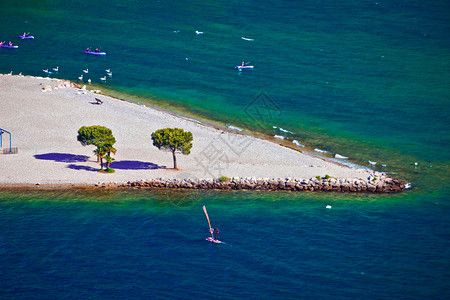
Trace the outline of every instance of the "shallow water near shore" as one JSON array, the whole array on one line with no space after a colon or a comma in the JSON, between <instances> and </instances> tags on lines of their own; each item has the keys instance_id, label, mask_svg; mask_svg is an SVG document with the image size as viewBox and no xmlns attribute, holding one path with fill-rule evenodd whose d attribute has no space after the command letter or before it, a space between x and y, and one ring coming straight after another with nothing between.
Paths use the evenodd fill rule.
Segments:
<instances>
[{"instance_id":1,"label":"shallow water near shore","mask_svg":"<svg viewBox=\"0 0 450 300\"><path fill-rule=\"evenodd\" d=\"M48 76L80 82L77 77L91 78L95 87L117 96L167 109L188 116L298 140L301 144L349 157L352 162L391 173L412 183L415 190L395 195L367 195L291 193L136 191L72 191L0 192L0 267L0 293L13 298L116 297L210 297L212 289L225 298L263 297L304 298L444 298L449 296L449 169L450 35L448 1L400 1L378 2L366 1L286 1L273 3L268 1L229 1L225 4L201 1L167 2L122 1L118 3L103 1L27 1L27 7L20 2L1 1L0 8L5 16L0 31L0 40L13 41L20 49L0 49L0 72L47 77L41 70L59 67L59 71ZM208 231L201 206L207 204L213 223L221 227L221 238L229 245L212 245L203 240ZM87 46L103 48L107 57L94 57L81 53ZM233 68L243 60L255 66L255 70L239 72ZM16 37L26 31L36 38L24 42ZM106 69L111 69L113 76L102 82Z\"/></svg>"}]
</instances>

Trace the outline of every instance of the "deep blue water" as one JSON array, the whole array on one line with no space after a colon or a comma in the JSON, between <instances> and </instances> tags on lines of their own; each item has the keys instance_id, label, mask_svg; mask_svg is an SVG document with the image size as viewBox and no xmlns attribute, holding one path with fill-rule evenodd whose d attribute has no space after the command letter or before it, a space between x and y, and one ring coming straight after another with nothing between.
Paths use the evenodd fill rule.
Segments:
<instances>
[{"instance_id":1,"label":"deep blue water","mask_svg":"<svg viewBox=\"0 0 450 300\"><path fill-rule=\"evenodd\" d=\"M70 79L77 82L81 74L102 91L204 120L232 125L272 135L280 134L313 148L318 148L350 157L352 161L369 167L368 160L377 161L376 168L412 182L415 189L399 195L381 196L330 194L178 192L0 192L0 295L9 298L211 298L358 298L363 299L400 298L443 299L449 296L449 167L450 5L448 1L231 1L224 2L204 1L33 1L25 1L0 1L1 21L0 40L13 41L20 49L0 49L0 72ZM203 240L208 229L201 208L206 203L214 223L221 227L221 237L229 245L212 245ZM98 47L107 52L106 57L94 57L81 53L87 46ZM254 70L239 72L233 68L244 60L255 66ZM25 31L35 36L34 40L21 41L17 36ZM100 79L109 67L113 73L104 83ZM60 71L48 75L41 70L57 67ZM290 130L293 134L282 132L278 127Z\"/></svg>"},{"instance_id":2,"label":"deep blue water","mask_svg":"<svg viewBox=\"0 0 450 300\"><path fill-rule=\"evenodd\" d=\"M42 192L2 193L0 203L0 263L2 270L0 277L0 290L4 297L41 299L80 298L201 298L354 299L443 299L449 296L450 255L449 250L449 206L446 198L436 197L435 202L405 195L387 196L277 193L219 192L196 192L178 193L134 191L124 192ZM213 226L220 226L220 239L228 243L219 245L207 242L208 225L202 210L203 205L207 206Z\"/></svg>"}]
</instances>

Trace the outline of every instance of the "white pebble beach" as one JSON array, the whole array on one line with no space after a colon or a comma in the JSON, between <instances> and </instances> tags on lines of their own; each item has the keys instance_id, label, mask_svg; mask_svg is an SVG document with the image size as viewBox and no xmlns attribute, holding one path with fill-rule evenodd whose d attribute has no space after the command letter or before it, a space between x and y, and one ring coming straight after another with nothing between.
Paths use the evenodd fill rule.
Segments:
<instances>
[{"instance_id":1,"label":"white pebble beach","mask_svg":"<svg viewBox=\"0 0 450 300\"><path fill-rule=\"evenodd\" d=\"M68 81L47 78L0 75L0 128L9 131L12 135L12 147L18 147L18 154L0 154L0 184L92 184L107 182L114 182L118 183L156 178L175 179L195 178L202 179L217 178L221 176L247 178L310 178L327 175L339 178L366 178L371 174L368 170L352 168L294 150L260 138L221 130L159 110L150 107L71 87ZM77 131L81 126L102 125L111 129L116 139L114 161L111 167L115 169L115 173L97 173L100 167L93 152L94 146L82 146L77 140ZM177 154L178 170L171 169L173 165L171 153L159 150L152 144L151 133L158 129L167 128L180 128L193 133L193 147L190 155ZM2 137L3 149L9 147L9 134L4 133ZM95 98L101 99L104 104L97 104Z\"/></svg>"}]
</instances>

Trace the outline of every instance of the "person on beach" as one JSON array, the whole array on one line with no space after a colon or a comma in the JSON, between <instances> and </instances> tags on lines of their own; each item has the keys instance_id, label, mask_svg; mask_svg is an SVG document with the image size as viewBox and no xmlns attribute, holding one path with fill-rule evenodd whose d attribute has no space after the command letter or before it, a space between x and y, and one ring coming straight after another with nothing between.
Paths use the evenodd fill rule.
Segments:
<instances>
[{"instance_id":1,"label":"person on beach","mask_svg":"<svg viewBox=\"0 0 450 300\"><path fill-rule=\"evenodd\" d=\"M219 233L219 227L218 227L214 229L214 240L217 240L217 237Z\"/></svg>"}]
</instances>

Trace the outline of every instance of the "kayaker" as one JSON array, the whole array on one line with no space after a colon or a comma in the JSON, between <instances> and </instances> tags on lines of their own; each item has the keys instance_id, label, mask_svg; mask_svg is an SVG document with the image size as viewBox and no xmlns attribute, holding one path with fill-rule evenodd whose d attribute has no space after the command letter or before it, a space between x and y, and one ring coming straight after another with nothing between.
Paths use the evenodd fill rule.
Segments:
<instances>
[{"instance_id":1,"label":"kayaker","mask_svg":"<svg viewBox=\"0 0 450 300\"><path fill-rule=\"evenodd\" d=\"M95 51L97 54L99 51L99 49L97 47Z\"/></svg>"},{"instance_id":2,"label":"kayaker","mask_svg":"<svg viewBox=\"0 0 450 300\"><path fill-rule=\"evenodd\" d=\"M243 60L241 66L244 67L245 66L245 62Z\"/></svg>"},{"instance_id":3,"label":"kayaker","mask_svg":"<svg viewBox=\"0 0 450 300\"><path fill-rule=\"evenodd\" d=\"M3 45L5 43L2 41L1 40L0 45Z\"/></svg>"},{"instance_id":4,"label":"kayaker","mask_svg":"<svg viewBox=\"0 0 450 300\"><path fill-rule=\"evenodd\" d=\"M10 40L9 42L9 46L13 46L12 42Z\"/></svg>"},{"instance_id":5,"label":"kayaker","mask_svg":"<svg viewBox=\"0 0 450 300\"><path fill-rule=\"evenodd\" d=\"M91 50L91 48L89 47L85 50L88 52L92 51Z\"/></svg>"},{"instance_id":6,"label":"kayaker","mask_svg":"<svg viewBox=\"0 0 450 300\"><path fill-rule=\"evenodd\" d=\"M27 33L25 31L23 34L23 37L26 37L27 35Z\"/></svg>"}]
</instances>

